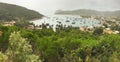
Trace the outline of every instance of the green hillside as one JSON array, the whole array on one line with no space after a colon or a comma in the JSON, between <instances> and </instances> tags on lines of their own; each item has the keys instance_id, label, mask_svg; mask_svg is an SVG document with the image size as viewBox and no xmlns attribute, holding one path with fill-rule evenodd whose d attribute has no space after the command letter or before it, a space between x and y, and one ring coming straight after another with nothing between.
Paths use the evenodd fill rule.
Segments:
<instances>
[{"instance_id":1,"label":"green hillside","mask_svg":"<svg viewBox=\"0 0 120 62\"><path fill-rule=\"evenodd\" d=\"M4 3L0 3L0 20L8 20L8 21L12 20L16 20L20 19L29 20L37 19L43 17L43 15L33 10L28 9L23 7L11 4Z\"/></svg>"}]
</instances>

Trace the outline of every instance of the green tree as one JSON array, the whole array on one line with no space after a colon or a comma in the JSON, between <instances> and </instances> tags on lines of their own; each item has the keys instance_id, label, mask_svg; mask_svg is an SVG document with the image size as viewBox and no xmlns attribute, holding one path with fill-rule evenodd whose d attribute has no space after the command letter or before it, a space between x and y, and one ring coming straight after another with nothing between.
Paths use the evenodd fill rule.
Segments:
<instances>
[{"instance_id":1,"label":"green tree","mask_svg":"<svg viewBox=\"0 0 120 62\"><path fill-rule=\"evenodd\" d=\"M96 28L93 33L95 35L101 35L103 33L103 29L101 28Z\"/></svg>"},{"instance_id":2,"label":"green tree","mask_svg":"<svg viewBox=\"0 0 120 62\"><path fill-rule=\"evenodd\" d=\"M8 56L0 52L0 62L7 62L8 58Z\"/></svg>"},{"instance_id":3,"label":"green tree","mask_svg":"<svg viewBox=\"0 0 120 62\"><path fill-rule=\"evenodd\" d=\"M17 32L15 32L10 35L9 44L8 48L6 52L6 56L7 54L9 58L12 62L42 62L39 60L39 56L33 54L32 51L32 46L27 42L25 38L22 38L19 32L15 33Z\"/></svg>"}]
</instances>

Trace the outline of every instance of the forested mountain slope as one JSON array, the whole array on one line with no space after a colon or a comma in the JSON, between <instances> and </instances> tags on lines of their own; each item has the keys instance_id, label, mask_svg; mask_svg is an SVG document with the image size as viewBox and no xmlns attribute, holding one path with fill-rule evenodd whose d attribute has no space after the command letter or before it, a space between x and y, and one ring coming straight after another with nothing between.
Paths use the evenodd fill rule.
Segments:
<instances>
[{"instance_id":1,"label":"forested mountain slope","mask_svg":"<svg viewBox=\"0 0 120 62\"><path fill-rule=\"evenodd\" d=\"M23 7L11 4L4 3L0 3L0 20L8 20L8 21L12 20L16 20L20 19L29 20L37 19L43 17L43 15L33 10L28 9Z\"/></svg>"}]
</instances>

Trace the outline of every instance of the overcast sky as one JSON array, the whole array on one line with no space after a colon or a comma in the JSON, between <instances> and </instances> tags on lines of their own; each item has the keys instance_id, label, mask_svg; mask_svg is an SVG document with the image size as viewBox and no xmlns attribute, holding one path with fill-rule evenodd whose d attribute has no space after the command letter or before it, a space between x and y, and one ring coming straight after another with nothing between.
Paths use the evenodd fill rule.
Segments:
<instances>
[{"instance_id":1,"label":"overcast sky","mask_svg":"<svg viewBox=\"0 0 120 62\"><path fill-rule=\"evenodd\" d=\"M45 15L50 15L54 14L55 11L60 9L64 10L68 10L81 9L92 9L101 11L105 11L110 10L108 11L119 10L120 8L120 0L0 0L0 2L3 2L7 3L14 4L26 7L27 8L35 10Z\"/></svg>"}]
</instances>

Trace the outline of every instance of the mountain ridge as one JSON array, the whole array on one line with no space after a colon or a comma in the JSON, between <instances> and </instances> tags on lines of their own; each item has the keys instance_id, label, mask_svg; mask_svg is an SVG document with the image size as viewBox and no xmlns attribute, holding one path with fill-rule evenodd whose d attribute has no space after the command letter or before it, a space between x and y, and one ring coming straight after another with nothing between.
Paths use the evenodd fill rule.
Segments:
<instances>
[{"instance_id":1,"label":"mountain ridge","mask_svg":"<svg viewBox=\"0 0 120 62\"><path fill-rule=\"evenodd\" d=\"M71 15L75 15L88 16L111 16L120 17L120 10L112 11L100 11L87 9L79 9L75 10L58 10L54 13L57 14L61 15L59 14Z\"/></svg>"}]
</instances>

